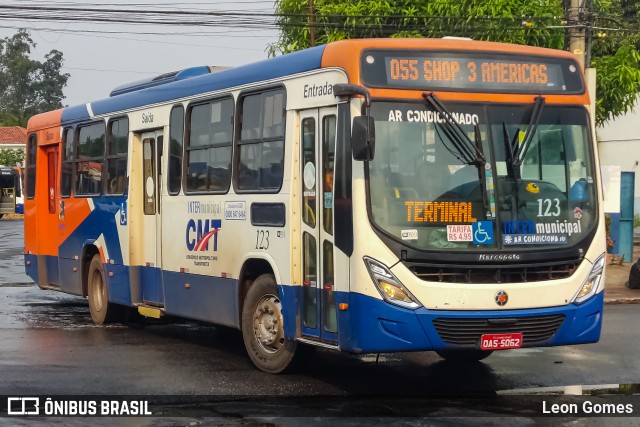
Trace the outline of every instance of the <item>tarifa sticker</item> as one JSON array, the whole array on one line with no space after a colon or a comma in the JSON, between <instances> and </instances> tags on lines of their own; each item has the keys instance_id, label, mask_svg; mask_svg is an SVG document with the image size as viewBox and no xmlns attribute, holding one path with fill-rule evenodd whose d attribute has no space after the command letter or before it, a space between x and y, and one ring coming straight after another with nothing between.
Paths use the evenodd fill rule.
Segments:
<instances>
[{"instance_id":1,"label":"tarifa sticker","mask_svg":"<svg viewBox=\"0 0 640 427\"><path fill-rule=\"evenodd\" d=\"M530 193L537 194L541 191L540 190L539 186L535 183L528 183L526 186L526 190Z\"/></svg>"},{"instance_id":2,"label":"tarifa sticker","mask_svg":"<svg viewBox=\"0 0 640 427\"><path fill-rule=\"evenodd\" d=\"M406 201L405 204L407 208L407 222L466 223L471 223L476 221L472 214L472 202L432 202Z\"/></svg>"},{"instance_id":3,"label":"tarifa sticker","mask_svg":"<svg viewBox=\"0 0 640 427\"><path fill-rule=\"evenodd\" d=\"M472 225L468 224L464 224L462 225L447 225L447 240L451 242L473 242Z\"/></svg>"},{"instance_id":4,"label":"tarifa sticker","mask_svg":"<svg viewBox=\"0 0 640 427\"><path fill-rule=\"evenodd\" d=\"M418 230L416 229L412 229L408 230L401 230L401 236L402 240L417 240L418 238Z\"/></svg>"}]
</instances>

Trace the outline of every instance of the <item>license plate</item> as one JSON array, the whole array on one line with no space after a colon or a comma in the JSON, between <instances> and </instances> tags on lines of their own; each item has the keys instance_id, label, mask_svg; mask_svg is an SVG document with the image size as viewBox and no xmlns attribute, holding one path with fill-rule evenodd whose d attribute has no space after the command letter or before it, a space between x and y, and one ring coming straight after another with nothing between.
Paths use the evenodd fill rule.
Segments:
<instances>
[{"instance_id":1,"label":"license plate","mask_svg":"<svg viewBox=\"0 0 640 427\"><path fill-rule=\"evenodd\" d=\"M499 350L520 348L522 345L522 333L513 333L509 334L485 334L481 336L481 344L480 346L481 350Z\"/></svg>"}]
</instances>

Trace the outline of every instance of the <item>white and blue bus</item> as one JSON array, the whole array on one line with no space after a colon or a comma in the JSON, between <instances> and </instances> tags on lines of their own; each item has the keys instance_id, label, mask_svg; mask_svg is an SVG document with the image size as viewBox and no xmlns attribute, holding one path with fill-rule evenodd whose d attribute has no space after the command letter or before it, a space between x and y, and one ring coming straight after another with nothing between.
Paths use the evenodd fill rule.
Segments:
<instances>
[{"instance_id":1,"label":"white and blue bus","mask_svg":"<svg viewBox=\"0 0 640 427\"><path fill-rule=\"evenodd\" d=\"M495 350L597 342L600 335L603 305L605 238L598 160L588 109L590 103L581 69L572 54L555 50L462 40L344 40L213 74L209 67L196 67L116 89L109 98L35 116L29 121L26 171L25 230L25 270L40 287L86 297L95 324L123 320L131 308L148 317L175 315L241 329L249 356L258 368L275 373L287 370L301 346L319 346L354 353L435 350L446 359L481 360Z\"/></svg>"}]
</instances>

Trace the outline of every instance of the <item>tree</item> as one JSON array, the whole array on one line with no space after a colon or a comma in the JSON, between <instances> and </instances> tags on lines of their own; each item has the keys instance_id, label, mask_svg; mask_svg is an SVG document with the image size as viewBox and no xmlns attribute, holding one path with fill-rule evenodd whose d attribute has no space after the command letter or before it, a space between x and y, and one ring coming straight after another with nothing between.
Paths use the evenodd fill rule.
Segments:
<instances>
[{"instance_id":1,"label":"tree","mask_svg":"<svg viewBox=\"0 0 640 427\"><path fill-rule=\"evenodd\" d=\"M51 50L45 57L45 61L41 62L30 58L31 51L36 45L26 30L20 30L13 36L0 40L0 125L7 126L15 125L26 126L28 119L32 115L62 107L63 91L69 77L68 73L60 73L63 62L63 54L57 50Z\"/></svg>"},{"instance_id":2,"label":"tree","mask_svg":"<svg viewBox=\"0 0 640 427\"><path fill-rule=\"evenodd\" d=\"M24 164L24 150L20 149L11 149L5 148L0 150L0 165L7 166L17 166L19 162L21 166Z\"/></svg>"},{"instance_id":3,"label":"tree","mask_svg":"<svg viewBox=\"0 0 640 427\"><path fill-rule=\"evenodd\" d=\"M343 39L373 37L429 37L458 36L487 41L494 41L562 49L568 45L565 35L567 27L581 25L591 28L613 28L609 30L594 30L592 65L598 69L596 114L598 125L629 110L640 92L640 54L639 8L636 0L598 0L593 8L594 13L584 13L581 22L569 22L565 17L565 0L439 0L419 2L412 0L314 0L314 31L317 44ZM276 4L277 23L281 30L280 39L268 48L271 55L299 50L310 46L309 5L308 0L278 0Z\"/></svg>"}]
</instances>

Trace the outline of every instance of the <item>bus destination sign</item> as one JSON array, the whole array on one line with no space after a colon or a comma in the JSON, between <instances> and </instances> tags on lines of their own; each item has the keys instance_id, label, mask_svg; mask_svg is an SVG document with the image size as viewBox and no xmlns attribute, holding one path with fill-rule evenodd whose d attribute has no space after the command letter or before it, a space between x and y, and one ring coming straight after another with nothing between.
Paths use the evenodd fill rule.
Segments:
<instances>
[{"instance_id":1,"label":"bus destination sign","mask_svg":"<svg viewBox=\"0 0 640 427\"><path fill-rule=\"evenodd\" d=\"M371 50L363 52L361 63L363 83L370 87L406 89L500 93L584 94L584 84L576 62L567 58L560 58L521 56L491 53L392 51Z\"/></svg>"}]
</instances>

